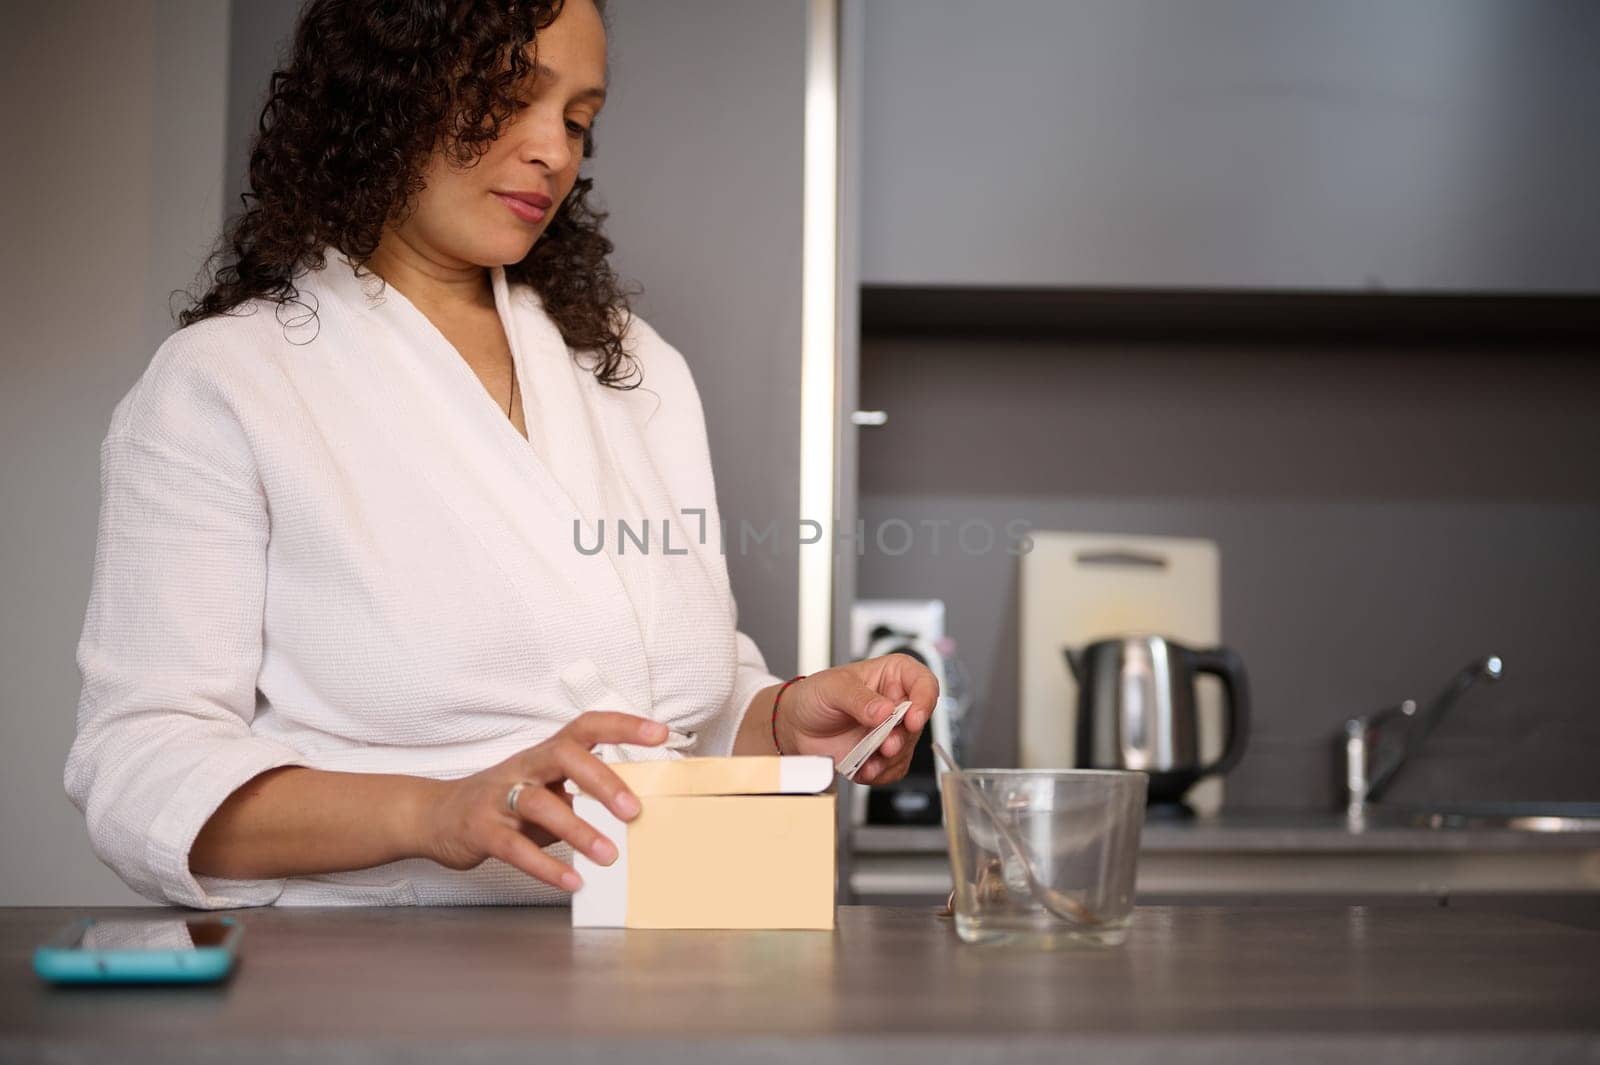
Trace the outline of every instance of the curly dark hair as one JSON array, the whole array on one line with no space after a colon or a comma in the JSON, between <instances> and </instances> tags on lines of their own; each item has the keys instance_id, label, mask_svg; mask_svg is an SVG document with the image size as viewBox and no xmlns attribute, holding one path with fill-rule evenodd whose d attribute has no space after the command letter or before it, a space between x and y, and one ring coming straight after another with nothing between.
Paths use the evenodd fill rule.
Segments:
<instances>
[{"instance_id":1,"label":"curly dark hair","mask_svg":"<svg viewBox=\"0 0 1600 1065\"><path fill-rule=\"evenodd\" d=\"M361 269L369 262L388 223L407 214L425 185L421 170L436 145L445 144L455 165L473 166L520 106L519 88L533 72L526 48L560 13L564 0L310 0L299 15L289 65L274 72L249 158L249 187L201 272L206 291L177 317L182 326L230 312L255 297L286 305L299 302L293 277L323 265L322 248L331 243ZM606 215L588 203L593 179L581 177L526 257L504 267L508 280L531 283L571 350L594 353L596 379L613 388L637 387L639 370L624 344L633 292L621 284L606 258L614 247L601 230ZM594 155L592 133L584 137L583 157ZM604 18L605 0L594 0Z\"/></svg>"}]
</instances>

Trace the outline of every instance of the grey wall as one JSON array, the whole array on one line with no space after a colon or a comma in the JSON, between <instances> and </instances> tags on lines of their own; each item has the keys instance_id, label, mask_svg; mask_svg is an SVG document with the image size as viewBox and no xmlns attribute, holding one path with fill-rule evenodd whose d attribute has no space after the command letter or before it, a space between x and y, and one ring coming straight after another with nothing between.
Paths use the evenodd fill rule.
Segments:
<instances>
[{"instance_id":1,"label":"grey wall","mask_svg":"<svg viewBox=\"0 0 1600 1065\"><path fill-rule=\"evenodd\" d=\"M609 232L617 247L613 260L620 272L644 286L639 311L684 354L695 376L706 413L721 510L733 535L740 520L794 530L798 519L799 447L800 256L806 0L679 0L611 0L612 94L597 124L597 153L591 165L598 195L611 212ZM792 541L787 549L741 551L730 541L728 564L743 629L754 637L775 674L793 674L797 647L797 560Z\"/></svg>"},{"instance_id":2,"label":"grey wall","mask_svg":"<svg viewBox=\"0 0 1600 1065\"><path fill-rule=\"evenodd\" d=\"M98 505L98 450L113 409L172 327L167 297L188 284L221 219L227 8L207 0L66 0L55 4L0 6L0 94L6 101L0 137L13 150L0 191L0 228L5 234L0 314L7 326L0 366L0 905L116 903L138 901L90 852L82 818L63 794L62 771L73 730L79 682L74 655L87 601Z\"/></svg>"},{"instance_id":3,"label":"grey wall","mask_svg":"<svg viewBox=\"0 0 1600 1065\"><path fill-rule=\"evenodd\" d=\"M230 215L240 208L239 195L248 190L248 160L250 143L257 131L260 115L269 89L271 72L287 62L293 31L302 0L230 0L227 72L227 210Z\"/></svg>"},{"instance_id":4,"label":"grey wall","mask_svg":"<svg viewBox=\"0 0 1600 1065\"><path fill-rule=\"evenodd\" d=\"M1593 342L1448 344L1213 339L1209 341L871 334L863 340L861 402L890 410L889 425L861 435L862 513L870 528L887 519L1026 520L1035 528L1211 537L1221 545L1223 639L1242 653L1252 675L1257 721L1248 752L1226 786L1229 807L1328 807L1336 795L1330 741L1347 717L1434 693L1452 672L1488 651L1506 657L1507 680L1469 696L1394 784L1394 799L1600 799L1593 766L1600 735L1593 662L1600 635L1600 416L1600 353ZM978 758L985 764L1014 764L1016 753L1018 562L1001 551L978 558L947 549L937 558L923 546L897 558L872 550L860 561L858 594L940 596L984 707Z\"/></svg>"}]
</instances>

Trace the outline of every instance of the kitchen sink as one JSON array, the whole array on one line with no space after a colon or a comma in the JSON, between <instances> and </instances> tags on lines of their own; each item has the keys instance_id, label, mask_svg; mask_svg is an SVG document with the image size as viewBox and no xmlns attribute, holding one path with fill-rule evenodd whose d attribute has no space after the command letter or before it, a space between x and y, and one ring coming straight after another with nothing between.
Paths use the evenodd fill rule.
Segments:
<instances>
[{"instance_id":1,"label":"kitchen sink","mask_svg":"<svg viewBox=\"0 0 1600 1065\"><path fill-rule=\"evenodd\" d=\"M1505 674L1505 661L1499 654L1490 654L1474 660L1452 677L1444 689L1424 708L1413 699L1346 722L1342 740L1346 818L1353 831L1365 824L1443 829L1507 830L1546 833L1600 833L1600 802L1535 802L1521 801L1433 803L1423 806L1392 806L1378 799L1441 719L1469 689L1481 682L1499 682ZM1379 747L1390 723L1410 723L1398 740L1389 742L1385 751Z\"/></svg>"},{"instance_id":2,"label":"kitchen sink","mask_svg":"<svg viewBox=\"0 0 1600 1065\"><path fill-rule=\"evenodd\" d=\"M1388 822L1443 829L1506 829L1540 832L1600 832L1600 802L1468 802L1463 803L1431 804L1425 807L1403 808L1374 804L1366 807L1366 817Z\"/></svg>"}]
</instances>

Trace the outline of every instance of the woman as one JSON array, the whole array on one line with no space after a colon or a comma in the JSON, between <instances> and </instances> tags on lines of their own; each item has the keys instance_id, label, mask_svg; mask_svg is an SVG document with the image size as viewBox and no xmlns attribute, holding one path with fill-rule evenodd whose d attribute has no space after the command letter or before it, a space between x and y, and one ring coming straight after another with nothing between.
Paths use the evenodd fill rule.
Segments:
<instances>
[{"instance_id":1,"label":"woman","mask_svg":"<svg viewBox=\"0 0 1600 1065\"><path fill-rule=\"evenodd\" d=\"M697 755L843 754L905 697L915 706L857 779L881 783L901 777L938 693L932 676L912 659L893 655L782 683L734 621L701 406L683 357L626 308L580 170L606 97L606 30L595 2L312 0L300 18L291 65L276 75L251 162L252 194L224 240L213 282L114 413L102 452L102 506L94 581L77 659L85 681L65 781L102 859L144 896L199 907L320 903L559 902L579 886L570 849L609 864L616 846L571 812L567 782L599 797L624 821L640 808L606 761ZM656 531L654 545L604 531L622 520Z\"/></svg>"}]
</instances>

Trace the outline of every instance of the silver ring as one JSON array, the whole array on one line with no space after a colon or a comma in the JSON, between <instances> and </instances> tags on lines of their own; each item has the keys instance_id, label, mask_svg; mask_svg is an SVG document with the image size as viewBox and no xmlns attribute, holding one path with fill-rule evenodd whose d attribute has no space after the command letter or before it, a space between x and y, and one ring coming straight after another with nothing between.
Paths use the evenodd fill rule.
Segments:
<instances>
[{"instance_id":1,"label":"silver ring","mask_svg":"<svg viewBox=\"0 0 1600 1065\"><path fill-rule=\"evenodd\" d=\"M515 816L521 816L517 809L517 804L520 793L524 788L533 786L533 782L527 781L519 781L511 786L506 796L506 805L509 811Z\"/></svg>"}]
</instances>

